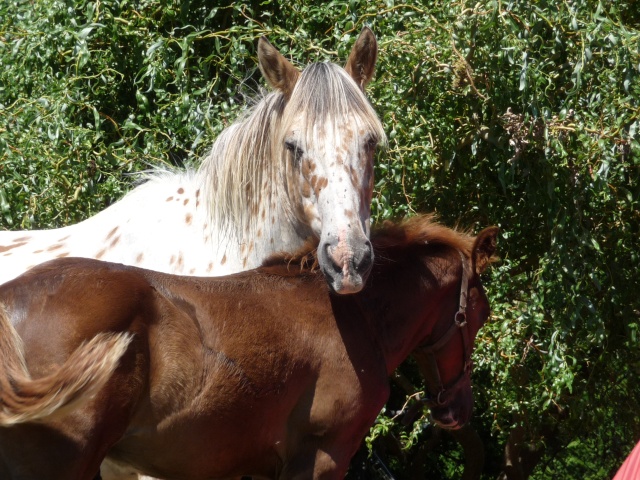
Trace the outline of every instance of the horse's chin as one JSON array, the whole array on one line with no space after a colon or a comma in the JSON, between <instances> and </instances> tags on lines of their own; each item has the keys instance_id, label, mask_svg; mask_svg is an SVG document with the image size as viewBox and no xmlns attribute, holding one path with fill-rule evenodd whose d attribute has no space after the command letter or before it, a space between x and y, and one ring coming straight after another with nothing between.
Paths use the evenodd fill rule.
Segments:
<instances>
[{"instance_id":1,"label":"horse's chin","mask_svg":"<svg viewBox=\"0 0 640 480\"><path fill-rule=\"evenodd\" d=\"M451 423L444 422L440 421L432 416L431 415L430 419L433 423L442 429L447 430L458 430L464 427L465 423L459 423L455 421Z\"/></svg>"},{"instance_id":2,"label":"horse's chin","mask_svg":"<svg viewBox=\"0 0 640 480\"><path fill-rule=\"evenodd\" d=\"M441 428L448 430L457 430L465 426L471 419L473 408L473 401L472 396L466 397L456 398L448 405L441 407L432 407L430 410L430 420Z\"/></svg>"},{"instance_id":3,"label":"horse's chin","mask_svg":"<svg viewBox=\"0 0 640 480\"><path fill-rule=\"evenodd\" d=\"M336 294L345 295L354 294L360 292L363 288L369 275L369 271L366 271L364 275L357 272L351 271L346 274L342 271L338 272L333 269L326 269L322 268L323 272L328 283Z\"/></svg>"}]
</instances>

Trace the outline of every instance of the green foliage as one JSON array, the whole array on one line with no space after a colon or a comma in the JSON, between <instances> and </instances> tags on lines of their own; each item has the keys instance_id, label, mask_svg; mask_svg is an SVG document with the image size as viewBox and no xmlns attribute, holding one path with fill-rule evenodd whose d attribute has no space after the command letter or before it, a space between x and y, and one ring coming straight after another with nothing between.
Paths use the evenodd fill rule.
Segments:
<instances>
[{"instance_id":1,"label":"green foliage","mask_svg":"<svg viewBox=\"0 0 640 480\"><path fill-rule=\"evenodd\" d=\"M17 229L58 227L87 218L122 196L134 184L134 173L152 166L170 168L196 162L218 132L235 119L245 100L262 83L256 67L255 44L265 34L283 53L301 64L326 59L343 63L362 25L372 26L380 45L378 70L368 93L389 134L389 148L378 156L373 212L376 220L435 210L444 223L476 229L492 224L501 226L500 262L488 275L487 284L493 309L492 321L481 331L475 356L476 426L487 448L486 479L500 472L505 442L515 426L522 426L529 449L540 453L534 478L609 478L640 435L639 339L640 303L636 292L639 248L640 19L635 2L582 0L567 2L410 2L349 0L280 2L266 0L224 5L206 1L108 0L13 0L0 3L0 226ZM397 387L368 440L371 446L393 439L400 448L386 456L397 478L409 478L409 466L429 441L431 429L424 416L412 427L403 427L395 416L407 400L407 393ZM429 456L423 470L438 478L461 473L461 452L450 448ZM409 363L402 370L417 387L421 386Z\"/></svg>"}]
</instances>

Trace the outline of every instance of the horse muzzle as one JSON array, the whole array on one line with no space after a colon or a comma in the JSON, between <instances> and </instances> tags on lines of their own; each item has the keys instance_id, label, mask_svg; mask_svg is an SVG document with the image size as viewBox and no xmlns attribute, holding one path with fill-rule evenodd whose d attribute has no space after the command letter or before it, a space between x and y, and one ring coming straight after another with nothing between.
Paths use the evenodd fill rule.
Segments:
<instances>
[{"instance_id":1,"label":"horse muzzle","mask_svg":"<svg viewBox=\"0 0 640 480\"><path fill-rule=\"evenodd\" d=\"M449 430L453 430L460 429L470 421L473 410L473 395L469 380L460 388L445 392L443 397L436 400L427 402L430 409L430 420L441 428Z\"/></svg>"},{"instance_id":2,"label":"horse muzzle","mask_svg":"<svg viewBox=\"0 0 640 480\"><path fill-rule=\"evenodd\" d=\"M322 242L318 250L318 256L320 267L330 285L337 294L351 294L359 292L364 286L373 265L373 251L371 243L364 235L362 240L356 241L343 238Z\"/></svg>"}]
</instances>

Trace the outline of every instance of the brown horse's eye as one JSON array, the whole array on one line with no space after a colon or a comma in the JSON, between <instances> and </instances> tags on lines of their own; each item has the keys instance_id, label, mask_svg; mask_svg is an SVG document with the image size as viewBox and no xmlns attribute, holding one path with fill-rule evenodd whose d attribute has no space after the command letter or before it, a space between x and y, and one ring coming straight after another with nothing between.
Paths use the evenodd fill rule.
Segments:
<instances>
[{"instance_id":1,"label":"brown horse's eye","mask_svg":"<svg viewBox=\"0 0 640 480\"><path fill-rule=\"evenodd\" d=\"M377 139L373 137L369 137L366 141L365 146L366 149L372 152L373 151L376 149L378 142L378 140Z\"/></svg>"}]
</instances>

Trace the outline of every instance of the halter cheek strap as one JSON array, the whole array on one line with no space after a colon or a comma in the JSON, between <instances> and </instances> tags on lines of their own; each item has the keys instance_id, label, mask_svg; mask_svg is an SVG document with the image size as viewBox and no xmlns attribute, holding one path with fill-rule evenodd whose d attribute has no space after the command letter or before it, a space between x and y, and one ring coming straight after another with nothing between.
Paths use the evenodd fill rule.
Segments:
<instances>
[{"instance_id":1,"label":"halter cheek strap","mask_svg":"<svg viewBox=\"0 0 640 480\"><path fill-rule=\"evenodd\" d=\"M431 379L435 379L436 394L434 399L433 397L425 399L425 403L431 407L442 406L449 402L447 393L453 390L464 378L470 370L472 365L471 358L471 347L466 316L467 301L469 277L469 265L461 251L460 255L462 262L462 271L459 304L458 310L454 316L454 321L445 334L432 344L422 344L415 352L416 359L421 365L427 369ZM443 384L436 359L436 353L445 347L456 332L460 332L462 336L463 346L463 370L452 384L446 387Z\"/></svg>"}]
</instances>

